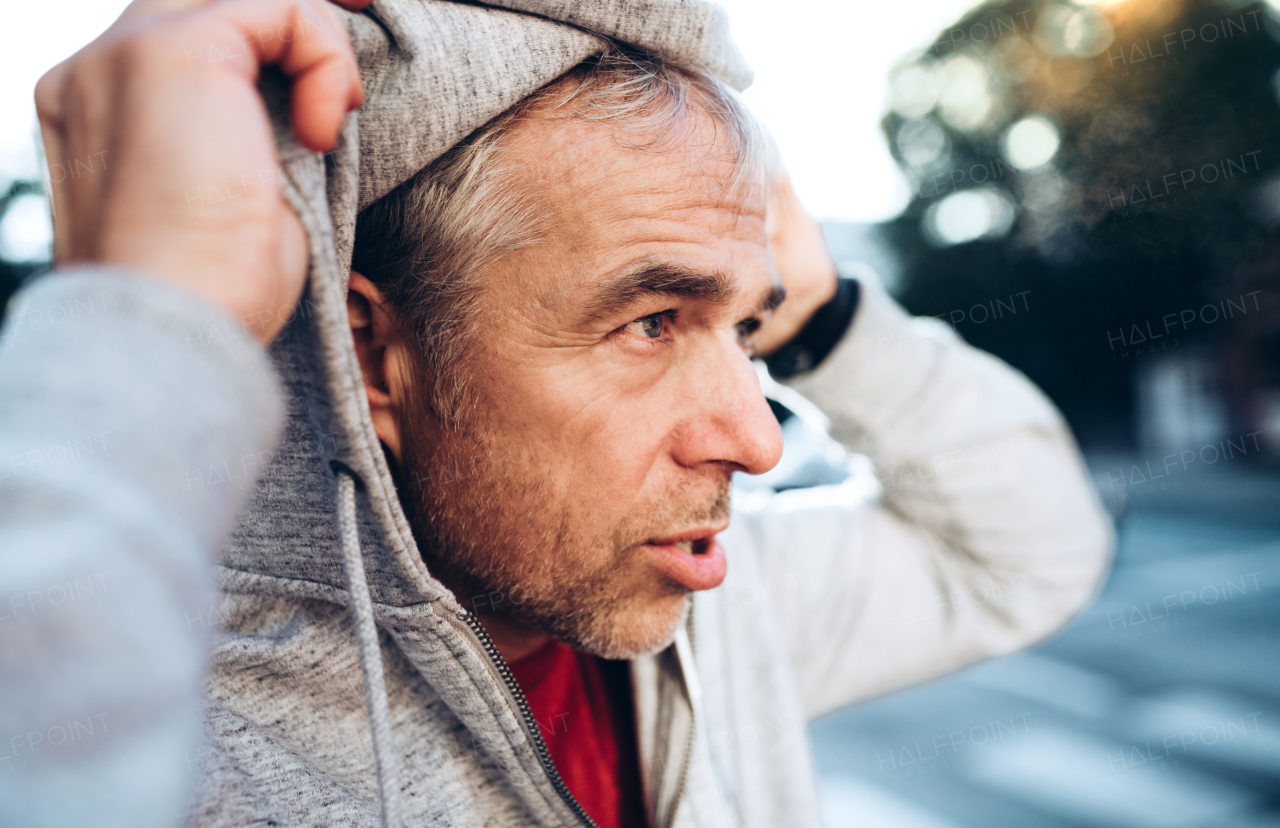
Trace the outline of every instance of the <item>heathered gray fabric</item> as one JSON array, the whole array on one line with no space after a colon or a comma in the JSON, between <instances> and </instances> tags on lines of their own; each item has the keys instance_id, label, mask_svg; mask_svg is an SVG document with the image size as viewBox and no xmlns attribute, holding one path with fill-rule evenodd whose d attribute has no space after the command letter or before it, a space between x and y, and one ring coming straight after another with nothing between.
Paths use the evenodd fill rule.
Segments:
<instances>
[{"instance_id":1,"label":"heathered gray fabric","mask_svg":"<svg viewBox=\"0 0 1280 828\"><path fill-rule=\"evenodd\" d=\"M751 84L751 71L729 37L727 19L722 9L712 3L669 0L577 0L561 2L513 1L474 5L432 1L379 3L365 16L349 16L351 36L360 59L366 98L359 115L359 166L353 163L354 130L347 130L348 145L336 152L343 161L330 177L330 203L335 216L347 217L354 201L361 210L434 160L478 127L600 49L602 35L632 44L684 66L709 71L740 90ZM350 260L352 222L337 221L337 259L344 276Z\"/></svg>"},{"instance_id":2,"label":"heathered gray fabric","mask_svg":"<svg viewBox=\"0 0 1280 828\"><path fill-rule=\"evenodd\" d=\"M214 598L207 567L231 528L244 495L234 490L204 498L204 482L231 473L230 462L252 478L260 448L275 444L282 413L277 385L264 353L238 323L189 293L109 268L85 267L41 277L14 299L0 335L0 824L28 828L119 825L134 828L166 828L180 822L194 777L189 768L200 744L201 678ZM192 347L200 332L224 331L220 348Z\"/></svg>"},{"instance_id":3,"label":"heathered gray fabric","mask_svg":"<svg viewBox=\"0 0 1280 828\"><path fill-rule=\"evenodd\" d=\"M190 817L191 826L378 825L379 805L370 730L338 534L336 460L357 474L359 539L381 640L405 825L512 826L580 824L541 766L511 695L462 619L456 599L425 571L371 425L345 315L344 287L356 209L393 188L466 134L600 47L591 29L744 84L748 75L729 42L721 13L697 2L503 2L505 10L444 2L398 0L348 19L364 73L367 103L324 166L297 148L283 128L277 130L290 182L287 192L310 231L313 262L308 296L269 352L282 382L286 414L282 440L252 491L218 569L223 630L214 648L208 682L210 744L203 756L205 787ZM691 623L667 650L632 664L648 816L654 826L797 826L817 824L818 808L805 728L811 716L1026 645L1050 633L1087 601L1107 563L1111 537L1059 415L1024 378L935 325L914 321L869 285L851 331L819 370L795 383L831 417L840 440L880 464L883 497L868 482L741 502L723 541L732 563L724 587L697 596Z\"/></svg>"}]
</instances>

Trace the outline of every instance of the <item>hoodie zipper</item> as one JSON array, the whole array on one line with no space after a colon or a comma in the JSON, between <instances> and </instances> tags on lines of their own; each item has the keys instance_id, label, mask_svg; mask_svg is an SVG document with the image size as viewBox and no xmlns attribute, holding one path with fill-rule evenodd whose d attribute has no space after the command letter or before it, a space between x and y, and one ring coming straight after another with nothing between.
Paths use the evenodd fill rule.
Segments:
<instances>
[{"instance_id":1,"label":"hoodie zipper","mask_svg":"<svg viewBox=\"0 0 1280 828\"><path fill-rule=\"evenodd\" d=\"M554 762L524 693L514 678L507 663L476 615L462 609L457 615L475 635L507 689L515 700L527 732L537 755L554 788L564 801L583 823L591 828L600 828L573 795L555 767Z\"/></svg>"},{"instance_id":2,"label":"hoodie zipper","mask_svg":"<svg viewBox=\"0 0 1280 828\"><path fill-rule=\"evenodd\" d=\"M666 822L666 828L674 826L678 812L679 805L684 796L690 767L693 757L693 751L696 733L696 728L691 727L685 746L685 754L680 777L678 781L671 811ZM696 654L695 642L694 613L694 603L690 601L688 613L686 620L686 630L691 656Z\"/></svg>"}]
</instances>

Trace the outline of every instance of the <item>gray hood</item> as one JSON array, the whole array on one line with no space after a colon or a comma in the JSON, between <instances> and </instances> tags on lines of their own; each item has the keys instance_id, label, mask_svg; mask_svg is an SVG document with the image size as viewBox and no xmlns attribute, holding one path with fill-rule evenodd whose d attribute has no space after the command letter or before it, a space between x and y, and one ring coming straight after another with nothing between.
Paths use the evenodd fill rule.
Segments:
<instances>
[{"instance_id":1,"label":"gray hood","mask_svg":"<svg viewBox=\"0 0 1280 828\"><path fill-rule=\"evenodd\" d=\"M322 158L300 148L288 130L287 101L278 78L265 78L262 86L275 121L287 197L303 218L311 248L310 281L303 300L269 352L282 381L287 412L282 438L248 500L221 560L219 579L226 593L318 599L353 608L385 825L397 821L395 760L378 637L381 627L466 724L480 672L494 668L449 625L466 615L448 591L428 572L416 546L371 422L345 310L345 293L357 212L396 187L485 123L586 58L601 51L607 37L664 57L676 65L709 71L739 89L750 83L750 72L729 39L726 17L719 7L705 2L598 0L512 0L485 5L425 0L380 0L360 15L345 15L361 68L365 102L358 114L349 117L336 150ZM519 762L539 761L526 752Z\"/></svg>"}]
</instances>

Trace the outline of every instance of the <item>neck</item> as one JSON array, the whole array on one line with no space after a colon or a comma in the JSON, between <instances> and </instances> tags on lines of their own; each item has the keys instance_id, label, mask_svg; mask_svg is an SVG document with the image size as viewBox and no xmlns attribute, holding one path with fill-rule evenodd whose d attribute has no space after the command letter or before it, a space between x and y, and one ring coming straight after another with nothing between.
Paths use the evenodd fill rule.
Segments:
<instances>
[{"instance_id":1,"label":"neck","mask_svg":"<svg viewBox=\"0 0 1280 828\"><path fill-rule=\"evenodd\" d=\"M517 661L533 653L545 644L550 637L548 634L524 626L505 617L484 613L476 613L478 617L504 659L509 663Z\"/></svg>"}]
</instances>

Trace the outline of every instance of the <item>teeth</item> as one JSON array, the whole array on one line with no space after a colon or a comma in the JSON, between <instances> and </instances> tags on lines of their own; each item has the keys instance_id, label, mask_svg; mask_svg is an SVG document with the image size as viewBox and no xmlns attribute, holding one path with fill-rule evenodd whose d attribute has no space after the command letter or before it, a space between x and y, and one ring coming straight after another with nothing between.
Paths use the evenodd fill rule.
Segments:
<instances>
[{"instance_id":1,"label":"teeth","mask_svg":"<svg viewBox=\"0 0 1280 828\"><path fill-rule=\"evenodd\" d=\"M674 544L679 548L688 553L692 554L694 550L693 549L693 541L681 541Z\"/></svg>"}]
</instances>

